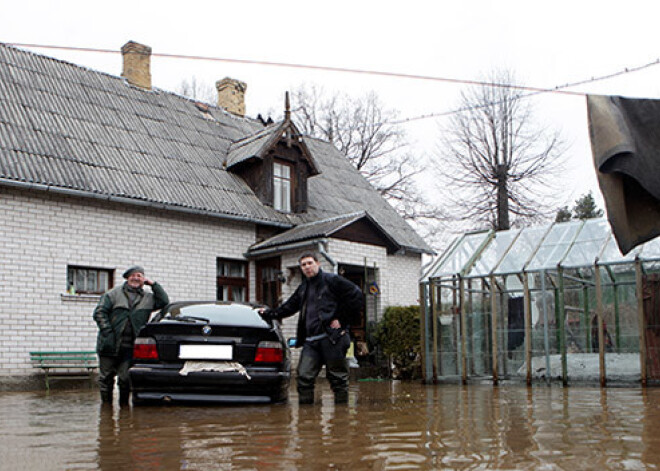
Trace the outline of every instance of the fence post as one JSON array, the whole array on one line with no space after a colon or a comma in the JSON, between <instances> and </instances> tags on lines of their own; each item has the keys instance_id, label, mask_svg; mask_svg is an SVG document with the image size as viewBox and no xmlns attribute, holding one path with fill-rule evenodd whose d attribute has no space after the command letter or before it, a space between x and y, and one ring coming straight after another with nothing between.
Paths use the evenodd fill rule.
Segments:
<instances>
[{"instance_id":1,"label":"fence post","mask_svg":"<svg viewBox=\"0 0 660 471\"><path fill-rule=\"evenodd\" d=\"M596 262L594 267L596 290L596 304L598 328L599 361L600 381L601 387L606 387L606 365L605 361L604 328L603 322L604 312L602 294L602 285L600 268Z\"/></svg>"},{"instance_id":2,"label":"fence post","mask_svg":"<svg viewBox=\"0 0 660 471\"><path fill-rule=\"evenodd\" d=\"M558 268L559 296L559 323L558 327L560 336L560 352L561 358L562 380L564 386L568 384L567 365L566 331L565 297L564 288L563 269L560 265Z\"/></svg>"},{"instance_id":3,"label":"fence post","mask_svg":"<svg viewBox=\"0 0 660 471\"><path fill-rule=\"evenodd\" d=\"M493 382L496 386L498 382L498 324L497 320L498 316L497 303L497 289L495 281L495 275L490 275L491 317L491 327L492 349L492 368Z\"/></svg>"},{"instance_id":4,"label":"fence post","mask_svg":"<svg viewBox=\"0 0 660 471\"><path fill-rule=\"evenodd\" d=\"M462 370L461 372L463 385L467 383L467 338L466 340L467 332L467 320L465 296L465 280L462 278L459 279L459 295L461 323L461 366Z\"/></svg>"},{"instance_id":5,"label":"fence post","mask_svg":"<svg viewBox=\"0 0 660 471\"><path fill-rule=\"evenodd\" d=\"M636 287L637 307L639 330L640 367L641 379L641 385L645 388L647 385L647 368L646 361L647 355L645 337L645 328L646 330L643 301L643 282L641 260L637 257L635 261L636 281Z\"/></svg>"},{"instance_id":6,"label":"fence post","mask_svg":"<svg viewBox=\"0 0 660 471\"><path fill-rule=\"evenodd\" d=\"M430 315L432 335L432 365L433 383L437 381L439 371L438 358L438 338L437 311L436 288L432 282L429 288L430 292L430 298L431 302Z\"/></svg>"},{"instance_id":7,"label":"fence post","mask_svg":"<svg viewBox=\"0 0 660 471\"><path fill-rule=\"evenodd\" d=\"M423 380L425 384L429 382L427 363L428 358L427 351L428 345L427 324L426 320L427 316L427 304L426 287L425 283L420 283L419 286L420 314L420 328L421 360ZM429 280L429 286L431 283L430 278Z\"/></svg>"},{"instance_id":8,"label":"fence post","mask_svg":"<svg viewBox=\"0 0 660 471\"><path fill-rule=\"evenodd\" d=\"M532 348L531 335L531 306L529 286L528 273L524 271L523 275L524 291L524 316L525 338L525 361L527 369L526 380L529 387L532 381L531 346Z\"/></svg>"}]
</instances>

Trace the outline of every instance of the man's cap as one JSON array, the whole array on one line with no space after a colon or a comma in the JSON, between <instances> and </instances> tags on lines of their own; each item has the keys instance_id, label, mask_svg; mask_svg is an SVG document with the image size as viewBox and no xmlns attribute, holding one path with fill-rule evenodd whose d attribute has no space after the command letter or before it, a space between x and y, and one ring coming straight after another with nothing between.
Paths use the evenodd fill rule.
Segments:
<instances>
[{"instance_id":1,"label":"man's cap","mask_svg":"<svg viewBox=\"0 0 660 471\"><path fill-rule=\"evenodd\" d=\"M129 268L124 272L122 276L126 279L132 274L138 272L144 275L144 268L136 265Z\"/></svg>"}]
</instances>

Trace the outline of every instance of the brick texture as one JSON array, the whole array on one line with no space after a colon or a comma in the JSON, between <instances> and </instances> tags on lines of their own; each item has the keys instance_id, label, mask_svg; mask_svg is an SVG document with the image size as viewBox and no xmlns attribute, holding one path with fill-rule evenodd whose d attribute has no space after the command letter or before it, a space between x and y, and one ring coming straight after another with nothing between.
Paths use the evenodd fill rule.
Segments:
<instances>
[{"instance_id":1,"label":"brick texture","mask_svg":"<svg viewBox=\"0 0 660 471\"><path fill-rule=\"evenodd\" d=\"M33 374L27 352L35 350L94 350L97 330L92 315L98 296L66 296L67 266L72 265L113 269L115 285L124 282L120 275L129 265L144 265L147 276L161 282L172 300L213 300L216 296L216 258L240 259L255 240L255 227L251 224L167 212L151 208L134 207L100 201L0 187L0 339L0 378ZM387 305L406 305L416 303L421 259L419 255L388 255L383 247L332 239L325 249L336 263L358 267L369 266L381 290L380 295L370 300L370 311L380 315ZM297 267L300 251L282 253L282 268L287 279L282 288L282 298L287 299L301 282L301 276ZM295 336L297 315L283 322L285 336ZM255 301L255 264L249 264L250 282L250 300ZM322 268L332 272L332 265L323 258Z\"/></svg>"},{"instance_id":2,"label":"brick texture","mask_svg":"<svg viewBox=\"0 0 660 471\"><path fill-rule=\"evenodd\" d=\"M97 328L92 318L92 312L98 300L96 296L66 296L67 265L76 265L113 269L115 285L123 282L121 275L128 266L139 264L145 267L146 275L160 282L173 300L191 299L212 300L216 297L216 257L240 259L255 239L254 225L162 212L154 209L126 206L59 196L0 189L0 261L0 376L32 373L28 352L34 350L94 350ZM254 300L254 283L250 288L250 296ZM255 273L252 265L249 273Z\"/></svg>"}]
</instances>

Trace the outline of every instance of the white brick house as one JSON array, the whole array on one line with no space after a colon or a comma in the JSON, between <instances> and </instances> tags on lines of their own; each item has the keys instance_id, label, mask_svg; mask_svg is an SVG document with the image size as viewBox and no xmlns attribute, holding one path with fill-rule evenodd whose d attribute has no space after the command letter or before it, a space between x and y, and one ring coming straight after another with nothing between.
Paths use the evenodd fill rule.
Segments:
<instances>
[{"instance_id":1,"label":"white brick house","mask_svg":"<svg viewBox=\"0 0 660 471\"><path fill-rule=\"evenodd\" d=\"M208 106L155 88L133 77L118 78L0 44L0 337L0 391L34 374L27 353L34 350L94 350L96 330L91 314L102 291L122 282L121 273L130 265L139 264L165 287L171 299L235 299L270 304L290 295L301 279L296 267L299 254L308 249L322 252L324 270L335 270L367 288L375 282L381 290L378 296L368 296L366 316L370 321L381 315L384 306L417 304L421 254L432 251L330 143L301 136L289 118L274 124L230 114L221 107ZM151 53L146 47L132 43L124 52ZM243 83L224 80L221 89L234 82L239 96L246 89ZM285 321L285 330L293 334L295 319Z\"/></svg>"}]
</instances>

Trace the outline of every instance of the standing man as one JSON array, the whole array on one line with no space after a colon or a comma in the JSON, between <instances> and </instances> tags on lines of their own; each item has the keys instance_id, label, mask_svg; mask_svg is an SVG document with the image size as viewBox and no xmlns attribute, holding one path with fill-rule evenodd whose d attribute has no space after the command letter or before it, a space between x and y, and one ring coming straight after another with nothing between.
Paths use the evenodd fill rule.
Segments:
<instances>
[{"instance_id":1,"label":"standing man","mask_svg":"<svg viewBox=\"0 0 660 471\"><path fill-rule=\"evenodd\" d=\"M305 253L299 259L299 265L304 276L302 282L291 297L276 309L260 311L265 319L281 319L300 312L300 316L298 320L296 346L303 348L297 368L297 386L300 404L312 404L314 400L314 392L315 380L324 364L327 376L334 394L335 403L346 403L348 399L348 387L349 371L345 356L350 345L348 330L350 321L362 310L364 302L363 294L358 286L343 277L322 271L317 255L313 253Z\"/></svg>"},{"instance_id":2,"label":"standing man","mask_svg":"<svg viewBox=\"0 0 660 471\"><path fill-rule=\"evenodd\" d=\"M123 276L126 280L123 284L110 290L103 295L94 311L93 317L99 328L96 351L99 357L100 374L99 383L102 402L111 403L115 377L119 377L120 403L127 404L130 390L128 370L131 365L134 340L138 331L144 326L152 312L167 305L169 301L168 295L160 284L145 277L143 268L139 266L134 266L124 271ZM144 292L144 285L151 286L152 293Z\"/></svg>"}]
</instances>

